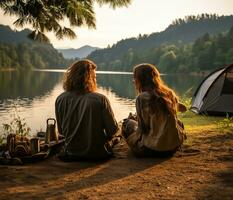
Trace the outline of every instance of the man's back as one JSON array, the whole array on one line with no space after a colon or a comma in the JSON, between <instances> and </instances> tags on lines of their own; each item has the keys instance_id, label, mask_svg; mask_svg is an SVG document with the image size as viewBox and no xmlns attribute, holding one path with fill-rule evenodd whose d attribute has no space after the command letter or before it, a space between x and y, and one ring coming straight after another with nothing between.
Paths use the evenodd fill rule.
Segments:
<instances>
[{"instance_id":1,"label":"man's back","mask_svg":"<svg viewBox=\"0 0 233 200\"><path fill-rule=\"evenodd\" d=\"M116 122L110 105L108 100L105 96L98 93L92 92L82 94L78 94L75 92L64 92L57 98L55 108L56 106L56 116L58 123L58 127L59 133L65 136L65 150L67 154L76 156L82 158L103 158L108 156L108 152L105 150L104 145L107 141L107 138L109 138L116 132L117 128L117 122Z\"/></svg>"}]
</instances>

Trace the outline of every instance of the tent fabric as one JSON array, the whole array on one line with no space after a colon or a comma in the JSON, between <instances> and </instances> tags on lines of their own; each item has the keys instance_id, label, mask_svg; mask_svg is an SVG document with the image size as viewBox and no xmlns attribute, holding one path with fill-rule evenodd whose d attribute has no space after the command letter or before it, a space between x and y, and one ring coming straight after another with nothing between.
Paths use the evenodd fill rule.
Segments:
<instances>
[{"instance_id":1,"label":"tent fabric","mask_svg":"<svg viewBox=\"0 0 233 200\"><path fill-rule=\"evenodd\" d=\"M219 78L214 80L214 81L211 86L211 89L209 89L208 93L203 99L203 104L201 108L200 107L200 112L205 112L203 111L209 110L209 109L212 105L216 105L218 100L221 95L221 93L225 78L224 74L223 76L219 76Z\"/></svg>"},{"instance_id":2,"label":"tent fabric","mask_svg":"<svg viewBox=\"0 0 233 200\"><path fill-rule=\"evenodd\" d=\"M191 109L192 111L200 114L205 113L205 114L214 113L222 114L231 113L233 114L233 64L222 68L221 68L213 72L204 79L196 91L192 100L192 104Z\"/></svg>"},{"instance_id":3,"label":"tent fabric","mask_svg":"<svg viewBox=\"0 0 233 200\"><path fill-rule=\"evenodd\" d=\"M233 71L231 72L227 72L225 80L223 87L222 93L225 94L233 94L233 87L232 89L233 81Z\"/></svg>"},{"instance_id":4,"label":"tent fabric","mask_svg":"<svg viewBox=\"0 0 233 200\"><path fill-rule=\"evenodd\" d=\"M197 91L196 96L193 103L193 107L194 107L198 108L202 106L203 100L204 97L209 88L215 80L224 70L223 68L222 70L220 70L214 73L210 76L208 77L204 80L199 88L198 93Z\"/></svg>"}]
</instances>

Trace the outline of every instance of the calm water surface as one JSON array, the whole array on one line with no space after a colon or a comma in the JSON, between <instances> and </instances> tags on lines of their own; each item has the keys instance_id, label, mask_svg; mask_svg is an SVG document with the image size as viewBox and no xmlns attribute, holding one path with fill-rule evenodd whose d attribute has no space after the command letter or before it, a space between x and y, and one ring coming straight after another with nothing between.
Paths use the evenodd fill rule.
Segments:
<instances>
[{"instance_id":1,"label":"calm water surface","mask_svg":"<svg viewBox=\"0 0 233 200\"><path fill-rule=\"evenodd\" d=\"M25 119L26 123L31 129L31 134L33 135L40 130L45 130L46 126L46 119L50 117L55 117L54 108L54 104L57 96L63 91L62 86L62 79L63 75L62 71L52 71L48 72L42 71L18 72L15 71L11 72L0 72L0 135L2 132L2 123L9 123L12 119L16 110L20 117ZM128 73L123 74L119 73L112 74L111 72L101 72L97 74L98 92L102 93L107 96L110 101L117 120L119 121L128 116L128 112L135 112L135 92L132 80L132 74ZM191 95L204 77L184 76L178 76L166 75L162 78L167 84L177 92L180 96L189 91L188 95Z\"/></svg>"}]
</instances>

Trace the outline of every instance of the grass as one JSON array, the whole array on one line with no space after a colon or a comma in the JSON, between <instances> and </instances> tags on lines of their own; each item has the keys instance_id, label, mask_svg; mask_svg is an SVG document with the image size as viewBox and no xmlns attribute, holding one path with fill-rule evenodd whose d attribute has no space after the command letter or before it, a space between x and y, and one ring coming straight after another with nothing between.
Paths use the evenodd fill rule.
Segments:
<instances>
[{"instance_id":1,"label":"grass","mask_svg":"<svg viewBox=\"0 0 233 200\"><path fill-rule=\"evenodd\" d=\"M220 132L222 133L232 131L233 127L233 117L229 117L229 114L224 117L219 117L203 115L199 115L194 113L190 111L188 111L184 113L179 113L179 117L184 124L186 130L188 134L197 134L204 131L209 131ZM192 99L190 93L190 91L193 89L191 88L184 93L180 100L187 108L191 108Z\"/></svg>"},{"instance_id":2,"label":"grass","mask_svg":"<svg viewBox=\"0 0 233 200\"><path fill-rule=\"evenodd\" d=\"M180 113L179 116L180 119L184 124L187 136L187 140L185 142L186 145L192 146L194 141L198 138L202 140L201 138L206 137L220 135L224 135L228 133L233 133L233 118L229 118L229 116L223 117L216 117L212 116L198 115L190 111L185 112L187 113Z\"/></svg>"},{"instance_id":3,"label":"grass","mask_svg":"<svg viewBox=\"0 0 233 200\"><path fill-rule=\"evenodd\" d=\"M227 129L233 130L233 117L231 117L227 114L225 118L221 120L216 122L218 128L221 132L225 132L223 131Z\"/></svg>"},{"instance_id":4,"label":"grass","mask_svg":"<svg viewBox=\"0 0 233 200\"><path fill-rule=\"evenodd\" d=\"M211 131L224 133L225 132L232 132L233 130L233 118L229 118L229 116L223 117L216 117L212 116L198 115L189 111L188 111L185 113L179 114L179 117L184 124L185 126L185 128L188 134L197 134L204 131Z\"/></svg>"}]
</instances>

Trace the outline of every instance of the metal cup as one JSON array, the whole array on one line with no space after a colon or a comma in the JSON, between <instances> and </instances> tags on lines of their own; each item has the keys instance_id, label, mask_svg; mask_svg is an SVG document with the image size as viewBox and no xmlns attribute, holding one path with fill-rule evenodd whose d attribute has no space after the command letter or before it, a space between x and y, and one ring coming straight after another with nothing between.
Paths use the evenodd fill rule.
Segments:
<instances>
[{"instance_id":1,"label":"metal cup","mask_svg":"<svg viewBox=\"0 0 233 200\"><path fill-rule=\"evenodd\" d=\"M31 138L30 141L30 145L31 153L32 155L40 152L40 149L39 138Z\"/></svg>"}]
</instances>

